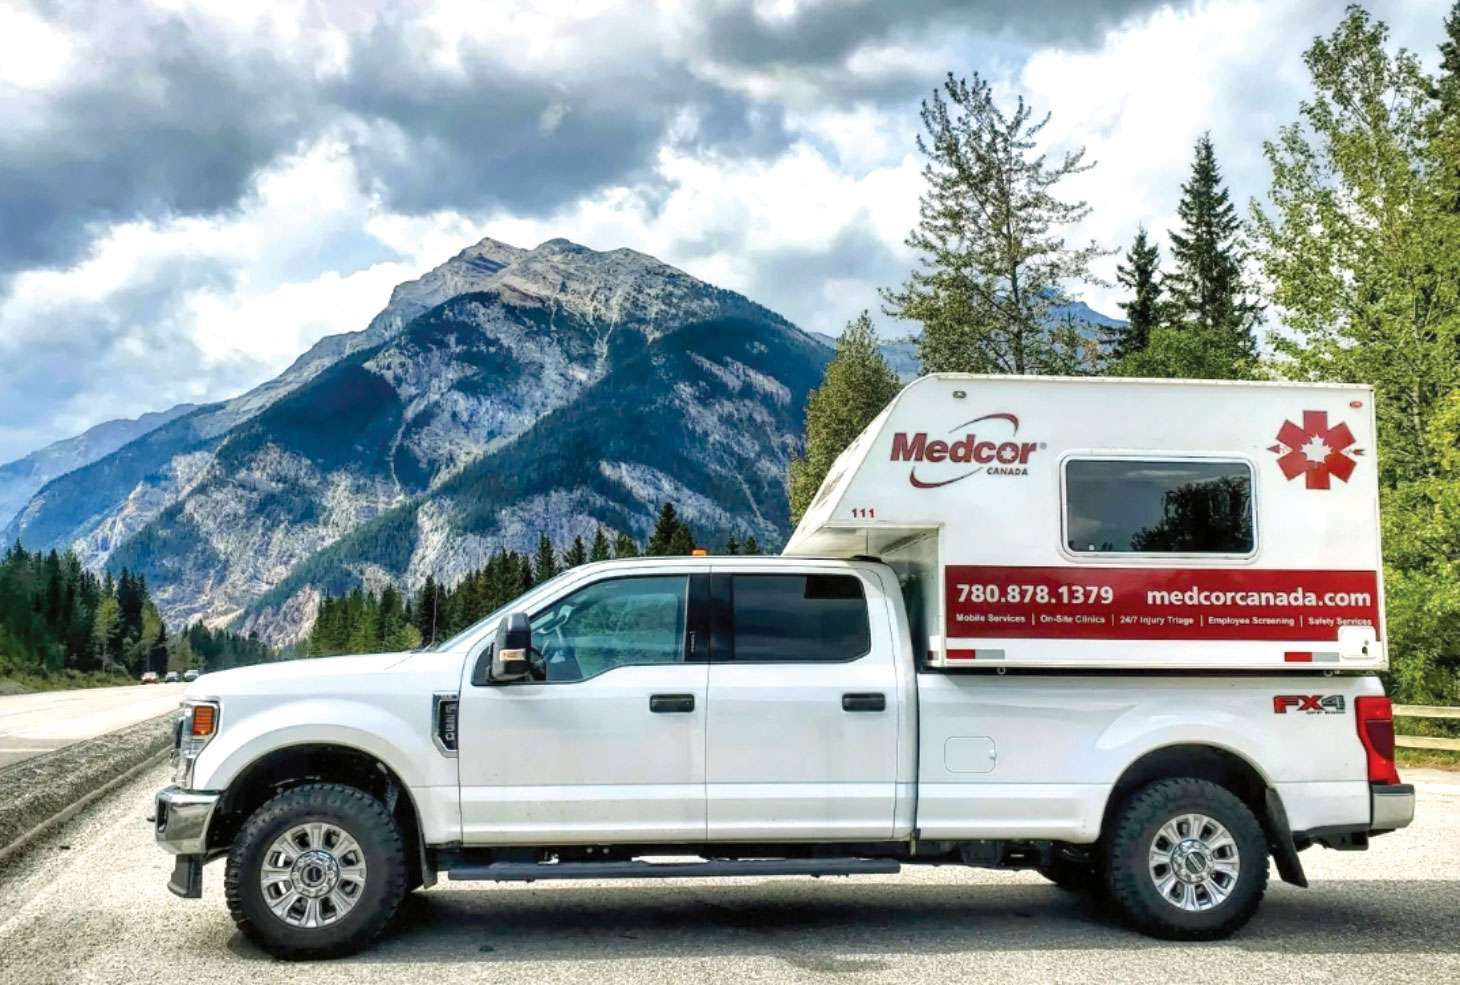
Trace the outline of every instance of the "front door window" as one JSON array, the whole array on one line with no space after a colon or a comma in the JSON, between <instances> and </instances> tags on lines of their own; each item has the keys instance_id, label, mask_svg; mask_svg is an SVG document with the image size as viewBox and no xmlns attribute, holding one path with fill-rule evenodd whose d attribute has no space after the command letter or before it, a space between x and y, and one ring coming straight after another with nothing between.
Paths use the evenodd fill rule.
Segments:
<instances>
[{"instance_id":1,"label":"front door window","mask_svg":"<svg viewBox=\"0 0 1460 985\"><path fill-rule=\"evenodd\" d=\"M619 666L682 663L685 659L685 637L688 578L684 576L648 576L606 580L589 585L550 605L531 618L533 646L541 656L535 662L538 679L550 682L584 681Z\"/></svg>"}]
</instances>

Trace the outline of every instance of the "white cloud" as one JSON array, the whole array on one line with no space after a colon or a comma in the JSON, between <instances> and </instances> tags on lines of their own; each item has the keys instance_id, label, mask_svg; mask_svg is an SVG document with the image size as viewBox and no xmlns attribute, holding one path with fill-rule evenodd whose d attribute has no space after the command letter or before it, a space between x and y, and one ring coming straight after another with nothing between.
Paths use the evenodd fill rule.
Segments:
<instances>
[{"instance_id":1,"label":"white cloud","mask_svg":"<svg viewBox=\"0 0 1460 985\"><path fill-rule=\"evenodd\" d=\"M877 287L898 284L913 262L902 241L918 215L917 103L947 70L984 73L1004 96L1022 95L1054 117L1045 135L1052 151L1083 144L1099 165L1066 189L1095 208L1073 237L1124 248L1140 221L1161 238L1170 226L1196 135L1210 129L1239 209L1266 184L1259 143L1292 117L1308 86L1300 55L1314 34L1330 32L1343 13L1336 0L1214 0L1157 8L1101 33L1033 49L1005 31L979 35L967 21L891 31L830 56L796 61L794 49L777 47L809 12L836 12L825 5L766 0L754 11L773 56L726 58L707 29L706 6L689 0L661 3L655 13L611 0L568 6L552 0L497 5L439 0L421 18L392 21L390 8L296 0L272 7L159 0L130 23L155 24L161 10L216 50L220 67L250 51L274 51L325 88L349 76L370 32L395 31L420 63L402 67L401 83L427 108L440 80L491 80L486 61L541 89L522 101L529 127L501 139L528 140L550 156L582 122L595 87L570 87L607 69L613 85L672 70L751 106L748 116L716 121L716 101L642 108L667 120L645 128L647 156L604 179L563 178L568 192L555 204L427 202L413 212L397 211L359 155L362 147L426 181L490 188L502 181L493 133L465 154L437 156L440 134L411 131L407 114L360 110L335 116L250 176L243 197L230 207L92 220L80 259L22 270L0 286L0 461L104 419L194 400L226 398L275 374L321 336L362 329L393 288L487 234L525 247L562 235L597 248L634 247L762 302L809 329L835 332L862 307L878 312ZM0 110L31 139L47 140L46 93L84 78L110 38L66 32L20 7L0 6ZM1370 7L1430 62L1449 0L1381 0ZM147 29L116 22L117 46L133 57L148 50ZM162 100L167 80L159 69L130 79L144 99ZM465 101L438 114L461 131L482 125ZM1118 292L1093 288L1086 300L1113 314Z\"/></svg>"}]
</instances>

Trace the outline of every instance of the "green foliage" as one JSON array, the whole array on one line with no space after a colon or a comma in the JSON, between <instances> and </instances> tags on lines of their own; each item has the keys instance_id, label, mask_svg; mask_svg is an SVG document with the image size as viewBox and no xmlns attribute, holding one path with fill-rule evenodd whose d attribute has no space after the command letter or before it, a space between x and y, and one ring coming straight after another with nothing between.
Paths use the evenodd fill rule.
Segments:
<instances>
[{"instance_id":1,"label":"green foliage","mask_svg":"<svg viewBox=\"0 0 1460 985\"><path fill-rule=\"evenodd\" d=\"M1460 704L1460 585L1460 391L1453 391L1443 400L1428 428L1428 444L1434 455L1434 475L1402 481L1382 493L1383 539L1386 557L1385 587L1387 625L1394 678L1400 694L1409 702Z\"/></svg>"},{"instance_id":2,"label":"green foliage","mask_svg":"<svg viewBox=\"0 0 1460 985\"><path fill-rule=\"evenodd\" d=\"M1149 346L1152 334L1164 320L1166 314L1160 276L1159 246L1149 241L1146 227L1140 226L1123 263L1117 266L1117 281L1130 292L1130 299L1120 304L1126 315L1126 324L1106 329L1102 336L1110 359L1119 360L1143 351Z\"/></svg>"},{"instance_id":3,"label":"green foliage","mask_svg":"<svg viewBox=\"0 0 1460 985\"><path fill-rule=\"evenodd\" d=\"M1254 329L1262 314L1261 305L1249 298L1243 270L1246 257L1241 244L1242 225L1225 187L1209 134L1203 134L1196 143L1191 176L1183 186L1178 211L1182 227L1170 232L1175 270L1164 284L1170 296L1170 328L1193 335L1203 356L1200 361L1174 366L1168 375L1196 378L1240 378L1251 375L1256 353Z\"/></svg>"},{"instance_id":4,"label":"green foliage","mask_svg":"<svg viewBox=\"0 0 1460 985\"><path fill-rule=\"evenodd\" d=\"M1453 103L1460 7L1448 18L1442 77L1427 78L1414 54L1388 51L1388 28L1351 6L1335 31L1314 41L1305 56L1315 93L1300 106L1300 117L1264 147L1272 172L1269 209L1253 208L1260 260L1287 331L1273 336L1276 371L1295 379L1365 381L1376 388L1387 618L1393 685L1401 701L1460 703L1460 405L1460 118Z\"/></svg>"},{"instance_id":5,"label":"green foliage","mask_svg":"<svg viewBox=\"0 0 1460 985\"><path fill-rule=\"evenodd\" d=\"M611 559L611 546L604 527L600 526L596 529L589 554L589 560L594 563Z\"/></svg>"},{"instance_id":6,"label":"green foliage","mask_svg":"<svg viewBox=\"0 0 1460 985\"><path fill-rule=\"evenodd\" d=\"M837 457L900 390L900 381L879 350L877 338L868 314L864 311L846 327L837 344L836 354L827 367L822 385L808 396L805 415L805 454L791 460L789 467L789 496L792 521L798 523Z\"/></svg>"},{"instance_id":7,"label":"green foliage","mask_svg":"<svg viewBox=\"0 0 1460 985\"><path fill-rule=\"evenodd\" d=\"M564 570L570 569L586 563L588 559L587 548L581 536L576 536L570 546L563 553L563 566Z\"/></svg>"},{"instance_id":8,"label":"green foliage","mask_svg":"<svg viewBox=\"0 0 1460 985\"><path fill-rule=\"evenodd\" d=\"M1388 30L1353 6L1332 35L1316 40L1305 55L1315 94L1300 106L1300 120L1287 126L1264 149L1272 171L1269 209L1254 208L1259 257L1287 331L1273 336L1277 370L1295 379L1331 379L1370 383L1377 389L1382 475L1389 485L1434 475L1435 457L1426 435L1439 403L1460 384L1460 223L1454 203L1457 119L1443 117L1430 95L1434 86L1410 52L1387 52Z\"/></svg>"},{"instance_id":9,"label":"green foliage","mask_svg":"<svg viewBox=\"0 0 1460 985\"><path fill-rule=\"evenodd\" d=\"M629 533L621 531L615 536L613 551L614 558L631 558L640 555L639 546Z\"/></svg>"},{"instance_id":10,"label":"green foliage","mask_svg":"<svg viewBox=\"0 0 1460 985\"><path fill-rule=\"evenodd\" d=\"M404 599L396 588L388 585L378 593L357 588L339 597L325 596L321 601L316 621L302 650L310 657L404 651L445 640L526 593L543 579L549 563L553 574L589 561L591 551L579 536L561 553L562 569L556 564L559 553L545 533L533 555L499 549L490 556L486 565L470 572L449 589L430 575L411 599ZM666 503L661 516L667 511L671 519L666 544L672 549L692 540L688 526L679 519L671 504ZM600 526L593 539L591 560L608 560L610 533ZM638 552L631 536L617 533L615 556L635 557Z\"/></svg>"},{"instance_id":11,"label":"green foliage","mask_svg":"<svg viewBox=\"0 0 1460 985\"><path fill-rule=\"evenodd\" d=\"M649 541L645 554L649 556L688 556L695 547L694 539L687 525L679 516L672 503L667 501L662 506L656 520L656 524Z\"/></svg>"},{"instance_id":12,"label":"green foliage","mask_svg":"<svg viewBox=\"0 0 1460 985\"><path fill-rule=\"evenodd\" d=\"M207 659L235 643L227 633L206 634L209 642L205 647L189 640L193 631L171 637L152 599L145 579L124 567L115 578L109 574L101 578L84 570L74 553L28 552L18 542L0 558L0 674L43 687L49 682L67 686L135 680L145 671L183 670L196 665L221 670ZM238 656L239 662L254 662L272 657L272 652L259 643L256 648Z\"/></svg>"},{"instance_id":13,"label":"green foliage","mask_svg":"<svg viewBox=\"0 0 1460 985\"><path fill-rule=\"evenodd\" d=\"M924 131L917 146L928 160L922 171L926 187L920 201L919 223L905 242L920 255L921 263L900 289L883 291L886 313L923 324L917 347L924 372L1069 373L1085 371L1093 356L1087 336L1050 323L1053 310L1072 301L1067 284L1094 281L1089 265L1104 252L1094 244L1070 248L1061 232L1089 215L1087 203L1062 200L1055 192L1060 183L1089 169L1082 148L1065 154L1052 164L1034 147L1049 117L1036 120L1021 96L1008 115L995 104L989 83L975 73L971 81L950 75L921 109Z\"/></svg>"},{"instance_id":14,"label":"green foliage","mask_svg":"<svg viewBox=\"0 0 1460 985\"><path fill-rule=\"evenodd\" d=\"M538 548L533 563L533 579L537 584L553 578L558 572L556 553L548 536L544 533L540 536Z\"/></svg>"}]
</instances>

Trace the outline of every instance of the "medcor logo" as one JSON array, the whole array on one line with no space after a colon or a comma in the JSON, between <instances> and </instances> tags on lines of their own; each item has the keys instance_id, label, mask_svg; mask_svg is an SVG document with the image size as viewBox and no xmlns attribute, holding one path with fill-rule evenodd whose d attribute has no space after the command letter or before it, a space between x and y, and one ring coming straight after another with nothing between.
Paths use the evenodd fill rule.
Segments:
<instances>
[{"instance_id":1,"label":"medcor logo","mask_svg":"<svg viewBox=\"0 0 1460 985\"><path fill-rule=\"evenodd\" d=\"M909 484L916 488L932 488L944 486L982 472L992 475L1027 475L1031 454L1044 447L1043 443L1016 440L1019 430L1019 420L1013 413L998 412L972 419L949 430L950 436L963 432L961 436L950 440L930 439L926 432L897 432L893 434L890 461L937 464L969 464L978 466L947 478L935 479L918 477L916 465L909 471ZM993 441L968 428L997 421L996 428L1007 426L1009 434Z\"/></svg>"}]
</instances>

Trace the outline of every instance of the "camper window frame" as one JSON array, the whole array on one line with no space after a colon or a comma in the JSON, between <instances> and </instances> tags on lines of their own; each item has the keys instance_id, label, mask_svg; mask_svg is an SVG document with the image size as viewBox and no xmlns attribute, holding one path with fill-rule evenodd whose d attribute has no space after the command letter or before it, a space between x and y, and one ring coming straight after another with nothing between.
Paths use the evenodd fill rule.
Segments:
<instances>
[{"instance_id":1,"label":"camper window frame","mask_svg":"<svg viewBox=\"0 0 1460 985\"><path fill-rule=\"evenodd\" d=\"M1252 562L1261 552L1261 510L1257 463L1251 456L1232 453L1176 452L1153 452L1124 449L1117 451L1091 450L1070 451L1061 456L1058 463L1059 499L1058 548L1063 557L1076 563L1109 565L1113 563L1140 562L1150 564L1177 561L1199 565L1229 565L1233 562ZM1249 472L1252 547L1248 552L1190 552L1076 551L1069 546L1069 505L1068 464L1073 461L1132 461L1159 464L1199 463L1241 465Z\"/></svg>"}]
</instances>

